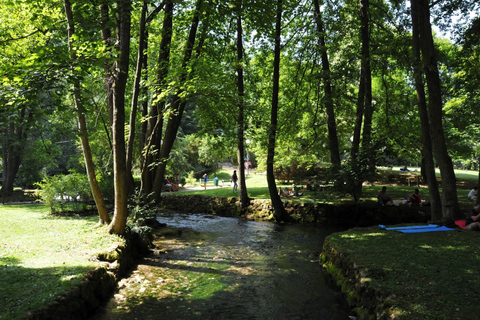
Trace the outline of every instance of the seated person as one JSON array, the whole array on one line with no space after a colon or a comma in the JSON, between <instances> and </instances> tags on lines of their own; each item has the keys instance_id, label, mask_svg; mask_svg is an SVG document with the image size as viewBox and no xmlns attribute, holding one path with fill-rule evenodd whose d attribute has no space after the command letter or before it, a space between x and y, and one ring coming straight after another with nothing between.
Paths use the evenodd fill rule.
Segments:
<instances>
[{"instance_id":1,"label":"seated person","mask_svg":"<svg viewBox=\"0 0 480 320\"><path fill-rule=\"evenodd\" d=\"M422 203L422 200L420 196L419 189L415 189L415 190L410 196L408 202L412 204L418 204Z\"/></svg>"},{"instance_id":2,"label":"seated person","mask_svg":"<svg viewBox=\"0 0 480 320\"><path fill-rule=\"evenodd\" d=\"M293 192L292 194L289 189L286 187L282 190L281 186L279 189L279 196L282 197L291 197L293 196Z\"/></svg>"},{"instance_id":3,"label":"seated person","mask_svg":"<svg viewBox=\"0 0 480 320\"><path fill-rule=\"evenodd\" d=\"M393 202L391 197L389 197L386 193L386 189L388 189L384 186L378 194L377 197L379 204L383 206L386 205L391 205Z\"/></svg>"},{"instance_id":4,"label":"seated person","mask_svg":"<svg viewBox=\"0 0 480 320\"><path fill-rule=\"evenodd\" d=\"M467 213L465 225L466 230L476 231L480 231L480 205L477 205Z\"/></svg>"},{"instance_id":5,"label":"seated person","mask_svg":"<svg viewBox=\"0 0 480 320\"><path fill-rule=\"evenodd\" d=\"M468 199L471 200L476 201L477 199L477 193L478 187L476 186L471 190L470 191L468 195Z\"/></svg>"},{"instance_id":6,"label":"seated person","mask_svg":"<svg viewBox=\"0 0 480 320\"><path fill-rule=\"evenodd\" d=\"M171 192L172 190L172 185L168 180L166 177L164 180L164 185L168 190L169 191Z\"/></svg>"},{"instance_id":7,"label":"seated person","mask_svg":"<svg viewBox=\"0 0 480 320\"><path fill-rule=\"evenodd\" d=\"M407 167L406 165L405 167L400 169L400 171L402 171L406 172L410 171Z\"/></svg>"}]
</instances>

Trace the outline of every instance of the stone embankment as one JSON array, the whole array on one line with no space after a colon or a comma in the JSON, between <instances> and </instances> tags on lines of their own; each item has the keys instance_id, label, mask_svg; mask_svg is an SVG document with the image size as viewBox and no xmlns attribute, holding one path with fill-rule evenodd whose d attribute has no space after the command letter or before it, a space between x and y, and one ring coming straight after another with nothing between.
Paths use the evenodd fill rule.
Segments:
<instances>
[{"instance_id":1,"label":"stone embankment","mask_svg":"<svg viewBox=\"0 0 480 320\"><path fill-rule=\"evenodd\" d=\"M338 205L322 204L295 203L288 200L284 202L285 208L295 222L332 225L350 227L362 227L380 224L419 223L426 223L430 218L430 212L429 207L410 206L406 205L396 206L379 206L376 202L370 201L353 204L342 204ZM246 212L241 212L237 198L225 198L197 195L184 195L177 193L163 195L161 206L166 209L182 212L203 213L230 217L239 216L255 220L274 220L273 209L270 200L251 200Z\"/></svg>"}]
</instances>

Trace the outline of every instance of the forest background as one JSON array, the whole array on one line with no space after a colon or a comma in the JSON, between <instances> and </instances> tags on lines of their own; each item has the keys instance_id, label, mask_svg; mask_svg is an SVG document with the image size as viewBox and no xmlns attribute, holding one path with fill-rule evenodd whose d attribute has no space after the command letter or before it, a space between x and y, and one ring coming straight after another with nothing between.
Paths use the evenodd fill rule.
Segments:
<instances>
[{"instance_id":1,"label":"forest background","mask_svg":"<svg viewBox=\"0 0 480 320\"><path fill-rule=\"evenodd\" d=\"M239 164L239 199L242 207L249 204L243 161L253 155L259 170L266 172L270 195L277 220L287 219L275 182L276 174L294 172L305 175L320 162L330 162L330 175L337 188L355 195L374 172L376 165L401 164L421 164L423 178L428 183L433 220L447 220L459 213L453 167L478 170L479 142L480 29L479 8L477 1L317 1L256 0L138 1L127 0L59 1L7 0L0 8L0 42L3 50L0 59L0 131L2 167L2 194L11 193L15 186L32 187L61 175L85 178L96 204L101 222L110 224L110 232L122 234L125 229L128 199L134 194L138 205L160 201L164 178L179 173L184 176L227 159ZM435 166L441 170L442 189L441 196L434 172ZM111 199L114 206L113 218L108 215L104 199ZM141 181L136 191L135 176Z\"/></svg>"}]
</instances>

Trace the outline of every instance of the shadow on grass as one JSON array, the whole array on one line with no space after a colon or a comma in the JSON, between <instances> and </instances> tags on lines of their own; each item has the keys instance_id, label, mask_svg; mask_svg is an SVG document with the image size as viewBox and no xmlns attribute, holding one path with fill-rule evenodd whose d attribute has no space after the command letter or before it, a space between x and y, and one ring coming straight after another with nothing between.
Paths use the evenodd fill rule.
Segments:
<instances>
[{"instance_id":1,"label":"shadow on grass","mask_svg":"<svg viewBox=\"0 0 480 320\"><path fill-rule=\"evenodd\" d=\"M58 297L65 293L80 283L83 277L90 269L82 266L74 267L64 267L60 266L56 267L40 268L26 268L20 265L21 261L13 257L6 256L0 259L0 301L2 305L0 309L0 319L7 319L11 320L20 319L26 319L28 312L45 306L51 303Z\"/></svg>"}]
</instances>

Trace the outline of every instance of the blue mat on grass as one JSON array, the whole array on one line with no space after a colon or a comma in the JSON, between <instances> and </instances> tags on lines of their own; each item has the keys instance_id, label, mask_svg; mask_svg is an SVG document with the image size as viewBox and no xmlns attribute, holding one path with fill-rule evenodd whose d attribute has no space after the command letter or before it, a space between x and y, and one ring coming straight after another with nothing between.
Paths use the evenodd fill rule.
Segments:
<instances>
[{"instance_id":1,"label":"blue mat on grass","mask_svg":"<svg viewBox=\"0 0 480 320\"><path fill-rule=\"evenodd\" d=\"M403 233L418 233L429 232L446 231L450 231L454 230L454 229L443 226L439 227L433 228L432 227L428 228L422 228L424 229L418 228L410 229L406 229L394 230Z\"/></svg>"},{"instance_id":2,"label":"blue mat on grass","mask_svg":"<svg viewBox=\"0 0 480 320\"><path fill-rule=\"evenodd\" d=\"M436 224L431 224L427 225L410 226L396 227L387 227L384 225L379 225L380 230L381 229L388 230L402 230L419 229L436 228L439 226Z\"/></svg>"}]
</instances>

